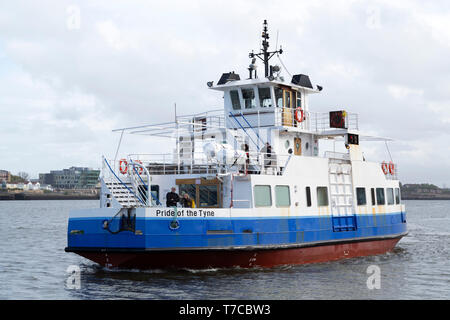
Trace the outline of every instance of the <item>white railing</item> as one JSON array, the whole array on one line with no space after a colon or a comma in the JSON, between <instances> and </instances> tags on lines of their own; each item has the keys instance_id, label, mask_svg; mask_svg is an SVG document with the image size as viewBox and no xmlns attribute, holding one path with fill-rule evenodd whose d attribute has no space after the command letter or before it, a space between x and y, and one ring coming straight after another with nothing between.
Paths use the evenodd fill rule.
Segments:
<instances>
[{"instance_id":1,"label":"white railing","mask_svg":"<svg viewBox=\"0 0 450 320\"><path fill-rule=\"evenodd\" d=\"M350 156L349 153L345 153L329 151L325 151L324 156L325 158L341 160L350 160Z\"/></svg>"},{"instance_id":2,"label":"white railing","mask_svg":"<svg viewBox=\"0 0 450 320\"><path fill-rule=\"evenodd\" d=\"M138 206L150 206L154 205L156 201L152 198L151 189L151 183L150 174L146 166L136 160L129 157L127 159L113 160L108 160L103 157L103 164L102 177L105 183L115 190L121 189L125 191L121 193L121 197L126 197L125 202L129 204L134 203Z\"/></svg>"},{"instance_id":3,"label":"white railing","mask_svg":"<svg viewBox=\"0 0 450 320\"><path fill-rule=\"evenodd\" d=\"M381 169L385 176L387 180L398 180L398 165L392 162L383 162L380 164L381 168Z\"/></svg>"},{"instance_id":4,"label":"white railing","mask_svg":"<svg viewBox=\"0 0 450 320\"><path fill-rule=\"evenodd\" d=\"M330 112L317 112L303 111L303 118L301 118L301 112L298 112L297 117L296 116L296 109L290 108L283 108L275 107L275 124L278 126L282 126L295 127L304 130L316 132L321 132L329 130L334 130L335 128L330 127ZM358 114L354 113L350 113L346 112L344 117L345 121L345 128L352 130L359 130L359 125ZM299 122L297 119L298 118L303 120Z\"/></svg>"},{"instance_id":5,"label":"white railing","mask_svg":"<svg viewBox=\"0 0 450 320\"><path fill-rule=\"evenodd\" d=\"M105 183L111 190L112 194L116 193L120 190L124 190L120 193L121 201L126 203L138 206L146 206L147 204L145 200L138 196L137 191L131 180L131 178L128 174L128 170L124 175L118 170L117 171L113 168L116 166L115 162L117 162L117 168L121 160L116 161L112 160L108 160L103 156L102 167L102 178Z\"/></svg>"},{"instance_id":6,"label":"white railing","mask_svg":"<svg viewBox=\"0 0 450 320\"><path fill-rule=\"evenodd\" d=\"M224 128L225 126L224 109L216 109L218 110L213 110L205 112L194 114L179 116L176 117L176 121L181 124L185 125L188 131L195 132L203 131L209 128Z\"/></svg>"},{"instance_id":7,"label":"white railing","mask_svg":"<svg viewBox=\"0 0 450 320\"><path fill-rule=\"evenodd\" d=\"M261 174L281 174L287 165L291 155L281 155L273 153L253 152L244 153L241 151L233 157L229 157L225 159L216 158L207 158L203 152L196 152L184 157L180 157L179 163L176 154L130 154L127 158L138 160L144 165L150 174L155 175L178 174L218 174L239 173L250 174L248 173Z\"/></svg>"}]
</instances>

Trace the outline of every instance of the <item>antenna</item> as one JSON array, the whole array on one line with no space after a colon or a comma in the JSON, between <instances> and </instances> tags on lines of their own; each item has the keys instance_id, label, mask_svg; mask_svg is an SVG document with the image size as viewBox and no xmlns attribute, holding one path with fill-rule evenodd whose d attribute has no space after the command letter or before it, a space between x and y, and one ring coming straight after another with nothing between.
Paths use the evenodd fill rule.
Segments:
<instances>
[{"instance_id":1,"label":"antenna","mask_svg":"<svg viewBox=\"0 0 450 320\"><path fill-rule=\"evenodd\" d=\"M262 48L259 54L252 53L254 52L249 53L249 58L252 58L257 57L263 61L265 68L265 77L267 77L272 76L272 72L269 73L269 61L273 56L275 54L282 54L283 51L280 47L280 50L272 51L273 52L268 51L269 45L269 40L268 42L269 37L267 20L264 20L263 26L262 39L263 37L262 44Z\"/></svg>"}]
</instances>

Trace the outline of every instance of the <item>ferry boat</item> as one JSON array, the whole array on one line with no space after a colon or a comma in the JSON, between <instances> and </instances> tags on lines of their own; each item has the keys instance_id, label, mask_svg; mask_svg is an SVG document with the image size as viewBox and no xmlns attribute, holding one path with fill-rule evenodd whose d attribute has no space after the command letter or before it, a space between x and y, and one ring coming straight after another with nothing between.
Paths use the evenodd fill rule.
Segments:
<instances>
[{"instance_id":1,"label":"ferry boat","mask_svg":"<svg viewBox=\"0 0 450 320\"><path fill-rule=\"evenodd\" d=\"M71 211L68 223L68 245L64 251L78 254L103 266L132 269L166 268L271 267L280 265L314 263L362 256L382 254L390 251L407 232L405 205L401 203L397 167L391 160L380 163L366 160L360 147L360 141L371 140L386 141L390 139L362 135L357 114L337 109L327 112L310 111L309 97L322 91L322 86L312 84L308 75L296 74L288 78L283 77L281 67L270 64L269 59L284 52L281 48L269 52L268 23L264 20L260 53L249 53L251 63L243 80L235 71L223 73L217 83L207 81L207 86L223 95L224 108L191 115L176 115L174 121L113 130L121 135L115 158L102 158L100 207ZM134 154L118 157L123 134L131 134L166 138L174 145L171 153ZM341 151L318 149L320 140L343 146ZM256 59L262 60L265 76L258 77ZM148 150L154 152L155 146L149 143Z\"/></svg>"}]
</instances>

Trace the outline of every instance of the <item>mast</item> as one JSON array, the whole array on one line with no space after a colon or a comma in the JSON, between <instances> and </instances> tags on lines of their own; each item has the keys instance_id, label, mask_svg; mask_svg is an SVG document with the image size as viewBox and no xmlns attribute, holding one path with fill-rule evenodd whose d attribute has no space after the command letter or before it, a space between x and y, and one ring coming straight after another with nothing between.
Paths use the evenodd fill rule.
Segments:
<instances>
[{"instance_id":1,"label":"mast","mask_svg":"<svg viewBox=\"0 0 450 320\"><path fill-rule=\"evenodd\" d=\"M252 53L254 52L249 53L249 58L252 58L257 57L263 61L265 68L265 77L273 76L272 75L273 71L272 73L271 66L269 65L269 61L273 56L273 55L277 53L282 54L283 51L280 45L280 49L272 52L268 51L269 45L269 40L268 42L269 37L267 20L264 20L263 26L262 39L262 48L259 54ZM252 78L252 73L250 69L250 78Z\"/></svg>"}]
</instances>

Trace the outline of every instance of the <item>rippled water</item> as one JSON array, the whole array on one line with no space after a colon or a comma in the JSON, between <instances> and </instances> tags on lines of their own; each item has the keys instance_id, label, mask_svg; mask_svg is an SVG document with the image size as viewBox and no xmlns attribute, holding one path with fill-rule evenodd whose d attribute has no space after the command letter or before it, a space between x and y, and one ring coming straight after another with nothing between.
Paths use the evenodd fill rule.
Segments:
<instances>
[{"instance_id":1,"label":"rippled water","mask_svg":"<svg viewBox=\"0 0 450 320\"><path fill-rule=\"evenodd\" d=\"M67 220L70 209L97 207L99 201L0 201L0 299L196 299L341 299L450 299L450 201L406 201L409 235L401 240L393 252L377 256L358 258L335 262L296 266L288 266L269 269L225 269L168 271L158 270L142 272L135 270L118 271L102 268L87 260L72 253L65 253ZM366 283L368 277L367 268L371 265L378 265L381 271L381 288L369 290ZM81 268L80 289L70 289L65 285L68 278L67 267L77 265Z\"/></svg>"}]
</instances>

